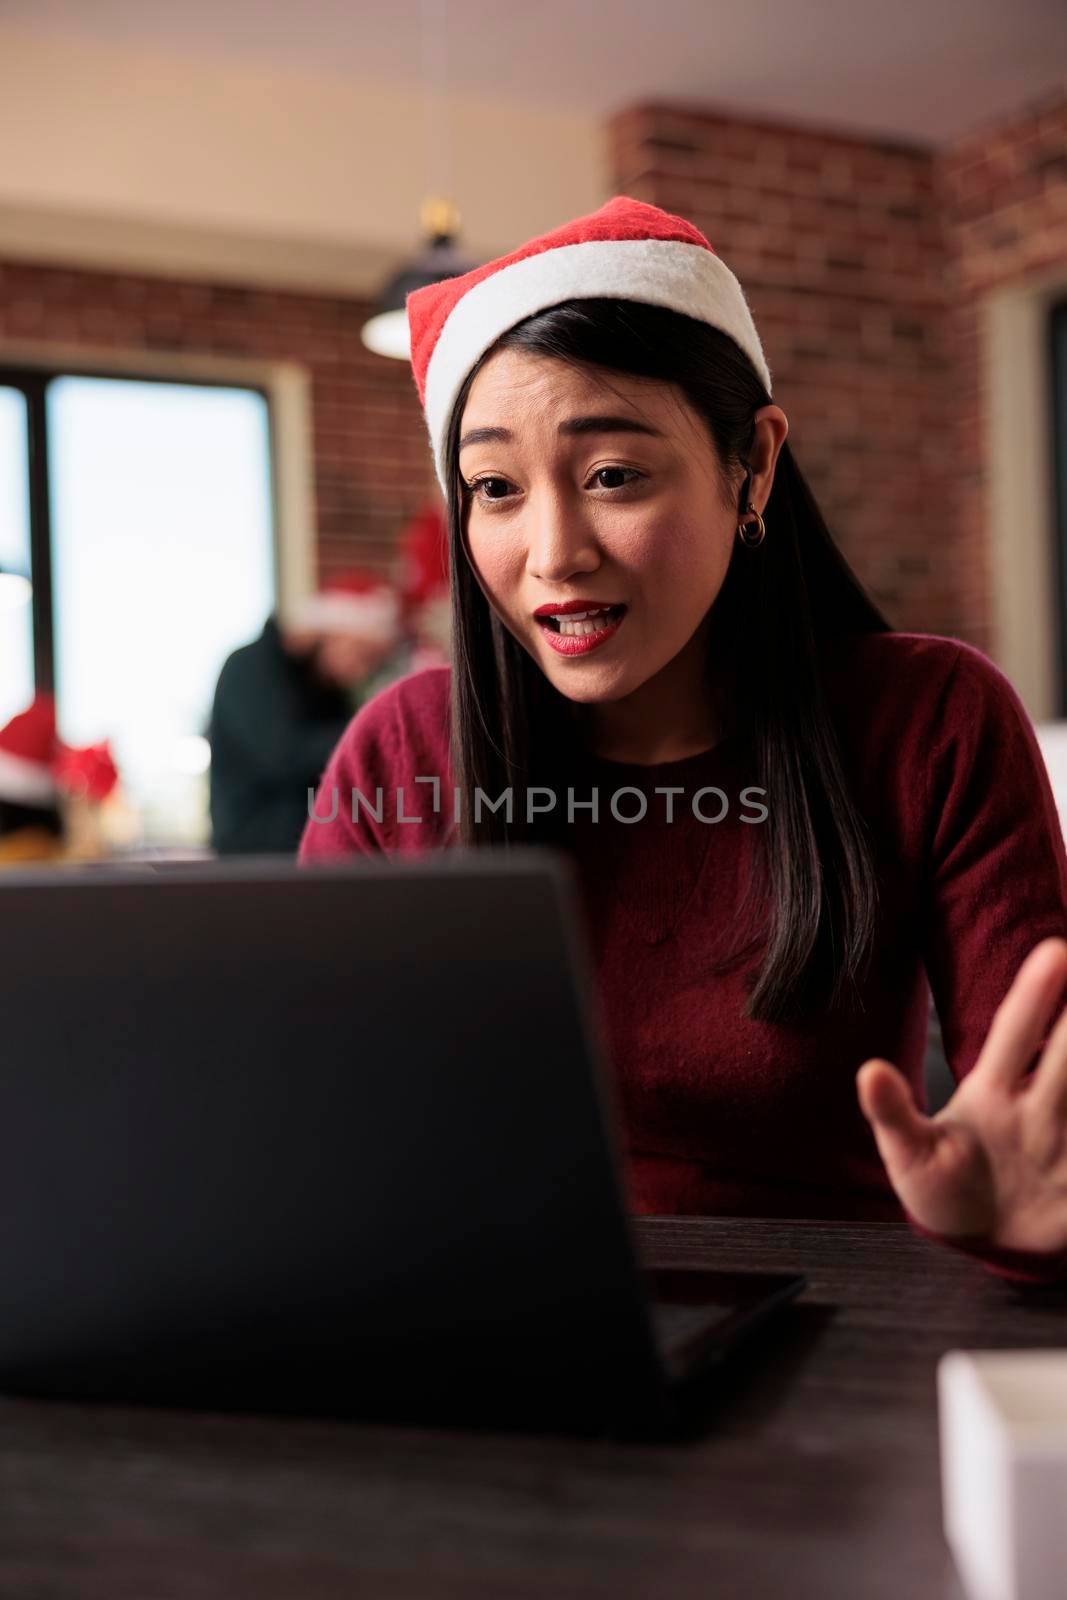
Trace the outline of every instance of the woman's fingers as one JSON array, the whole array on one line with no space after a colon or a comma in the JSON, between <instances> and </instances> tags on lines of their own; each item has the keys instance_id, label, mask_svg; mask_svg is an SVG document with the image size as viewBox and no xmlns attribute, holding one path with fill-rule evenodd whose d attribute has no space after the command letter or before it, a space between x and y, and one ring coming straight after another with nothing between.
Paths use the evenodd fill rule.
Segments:
<instances>
[{"instance_id":1,"label":"woman's fingers","mask_svg":"<svg viewBox=\"0 0 1067 1600\"><path fill-rule=\"evenodd\" d=\"M1043 940L1034 947L1023 961L1007 993L996 1010L986 1039L972 1071L989 1082L1009 1089L1022 1079L1046 1033L1050 1019L1067 983L1067 940L1057 937Z\"/></svg>"},{"instance_id":2,"label":"woman's fingers","mask_svg":"<svg viewBox=\"0 0 1067 1600\"><path fill-rule=\"evenodd\" d=\"M891 1178L903 1178L915 1163L926 1159L938 1143L940 1134L933 1122L916 1106L909 1084L899 1071L885 1060L873 1059L862 1066L857 1077L857 1090L862 1111L872 1126L881 1156Z\"/></svg>"},{"instance_id":3,"label":"woman's fingers","mask_svg":"<svg viewBox=\"0 0 1067 1600\"><path fill-rule=\"evenodd\" d=\"M1029 1090L1030 1107L1035 1115L1048 1120L1051 1133L1051 1124L1063 1124L1067 1119L1067 1009L1059 1017L1043 1051Z\"/></svg>"}]
</instances>

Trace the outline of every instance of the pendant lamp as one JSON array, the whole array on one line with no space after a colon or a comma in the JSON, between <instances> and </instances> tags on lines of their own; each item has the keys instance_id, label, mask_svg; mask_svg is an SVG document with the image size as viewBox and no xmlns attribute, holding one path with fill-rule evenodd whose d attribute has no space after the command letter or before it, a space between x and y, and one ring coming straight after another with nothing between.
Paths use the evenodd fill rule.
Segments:
<instances>
[{"instance_id":1,"label":"pendant lamp","mask_svg":"<svg viewBox=\"0 0 1067 1600\"><path fill-rule=\"evenodd\" d=\"M419 254L400 268L387 282L380 294L373 314L361 328L362 342L376 354L403 360L410 359L410 340L405 306L407 295L417 289L468 272L476 264L462 258L454 247L460 224L459 211L450 200L434 196L426 199L420 209L420 223L424 237L423 248Z\"/></svg>"}]
</instances>

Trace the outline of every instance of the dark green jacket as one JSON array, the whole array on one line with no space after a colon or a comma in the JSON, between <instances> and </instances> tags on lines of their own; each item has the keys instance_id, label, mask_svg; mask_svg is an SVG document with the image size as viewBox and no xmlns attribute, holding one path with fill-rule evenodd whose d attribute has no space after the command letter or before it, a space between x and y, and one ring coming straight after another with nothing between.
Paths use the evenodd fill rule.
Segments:
<instances>
[{"instance_id":1,"label":"dark green jacket","mask_svg":"<svg viewBox=\"0 0 1067 1600\"><path fill-rule=\"evenodd\" d=\"M208 734L211 747L210 804L213 848L221 854L295 853L308 815L308 790L316 787L328 759L356 709L359 699L316 678L311 661L291 657L284 649L275 617L270 617L259 638L235 651L224 663L216 688Z\"/></svg>"}]
</instances>

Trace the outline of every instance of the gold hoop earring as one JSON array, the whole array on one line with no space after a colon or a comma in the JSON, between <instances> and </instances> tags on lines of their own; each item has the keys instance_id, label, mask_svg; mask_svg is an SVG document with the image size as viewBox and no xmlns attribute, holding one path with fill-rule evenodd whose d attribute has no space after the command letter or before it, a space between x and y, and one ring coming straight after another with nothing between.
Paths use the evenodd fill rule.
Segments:
<instances>
[{"instance_id":1,"label":"gold hoop earring","mask_svg":"<svg viewBox=\"0 0 1067 1600\"><path fill-rule=\"evenodd\" d=\"M766 528L763 518L750 502L747 513L737 524L737 533L742 543L749 547L758 547L763 541L766 534ZM750 524L754 517L757 527L753 533Z\"/></svg>"}]
</instances>

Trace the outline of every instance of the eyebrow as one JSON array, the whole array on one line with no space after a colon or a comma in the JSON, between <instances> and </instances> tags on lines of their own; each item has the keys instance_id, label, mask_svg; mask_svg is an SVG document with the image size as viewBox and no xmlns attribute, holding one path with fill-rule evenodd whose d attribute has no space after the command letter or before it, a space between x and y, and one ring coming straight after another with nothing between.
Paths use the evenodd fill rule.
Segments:
<instances>
[{"instance_id":1,"label":"eyebrow","mask_svg":"<svg viewBox=\"0 0 1067 1600\"><path fill-rule=\"evenodd\" d=\"M658 438L665 437L661 430L631 417L612 415L590 415L567 419L559 425L558 434L565 437L601 433L629 433L646 435ZM499 427L484 427L471 430L461 436L459 447L460 452L468 445L485 442L512 442L514 436L510 429Z\"/></svg>"}]
</instances>

